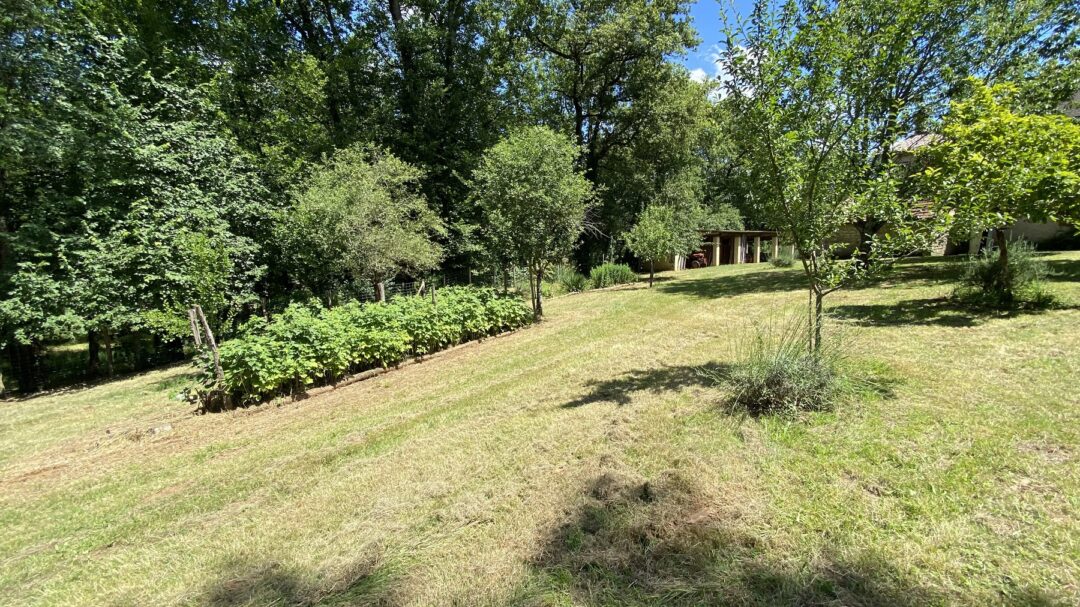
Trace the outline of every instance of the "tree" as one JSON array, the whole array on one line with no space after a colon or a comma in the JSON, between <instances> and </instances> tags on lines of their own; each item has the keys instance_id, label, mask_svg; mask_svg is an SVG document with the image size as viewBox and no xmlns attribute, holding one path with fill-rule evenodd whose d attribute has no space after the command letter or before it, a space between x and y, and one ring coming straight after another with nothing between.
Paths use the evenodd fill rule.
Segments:
<instances>
[{"instance_id":1,"label":"tree","mask_svg":"<svg viewBox=\"0 0 1080 607\"><path fill-rule=\"evenodd\" d=\"M527 269L530 279L532 308L537 319L543 316L541 282L548 267L562 260L571 253L574 242L586 227L586 213L594 201L593 187L575 166L578 149L569 139L545 127L528 127L512 131L507 137L486 151L473 175L472 196L482 213L489 243L492 248L506 251L513 260Z\"/></svg>"},{"instance_id":2,"label":"tree","mask_svg":"<svg viewBox=\"0 0 1080 607\"><path fill-rule=\"evenodd\" d=\"M658 204L654 204L645 209L634 226L626 235L627 246L637 256L649 264L649 288L653 286L655 262L669 257L688 254L700 246L701 238L698 229L700 218L694 214L681 213L676 207Z\"/></svg>"},{"instance_id":3,"label":"tree","mask_svg":"<svg viewBox=\"0 0 1080 607\"><path fill-rule=\"evenodd\" d=\"M1014 296L1008 256L1008 242L1003 229L1021 218L1036 222L1051 221L1080 225L1080 124L1063 115L1021 115L1011 109L1016 101L1016 89L1006 86L988 87L976 81L971 97L953 103L942 132L944 140L923 152L929 166L917 177L940 214L952 218L955 230L962 235L994 228L995 244L999 251L998 272L1004 302L1010 302Z\"/></svg>"},{"instance_id":4,"label":"tree","mask_svg":"<svg viewBox=\"0 0 1080 607\"><path fill-rule=\"evenodd\" d=\"M587 234L577 251L580 265L589 266L610 248L605 235L610 237L628 228L632 217L643 207L621 210L618 195L603 196L605 187L616 184L621 170L610 176L604 174L604 164L648 136L649 127L668 118L671 87L689 82L685 69L668 62L668 57L681 55L698 43L688 15L689 3L685 0L522 0L511 3L510 27L525 34L530 61L521 79L530 83L535 79L535 90L528 112L563 132L571 132L580 150L580 166L602 196L597 233Z\"/></svg>"},{"instance_id":5,"label":"tree","mask_svg":"<svg viewBox=\"0 0 1080 607\"><path fill-rule=\"evenodd\" d=\"M445 235L445 225L430 208L419 189L422 172L380 148L355 145L338 151L304 183L297 195L294 207L283 214L277 233L297 279L316 292L332 300L332 276L334 272L345 271L355 280L366 280L375 284L380 301L385 299L384 282L401 273L417 274L437 268L444 249L433 239Z\"/></svg>"},{"instance_id":6,"label":"tree","mask_svg":"<svg viewBox=\"0 0 1080 607\"><path fill-rule=\"evenodd\" d=\"M856 45L844 13L830 4L809 0L785 3L780 11L773 11L766 2L758 2L749 27L728 26L722 60L728 75L725 84L728 102L734 117L731 123L745 155L750 203L756 210L755 215L791 238L799 251L810 294L810 344L815 353L820 350L824 317L824 296L879 269L895 257L924 247L934 222L916 220L910 201L898 197L895 173L871 170L872 156L860 155L861 146L872 130L868 121L854 116L850 110L863 94L847 77ZM891 226L888 237L871 236L868 254L855 261L842 258L835 236L840 228L865 215L884 219Z\"/></svg>"}]
</instances>

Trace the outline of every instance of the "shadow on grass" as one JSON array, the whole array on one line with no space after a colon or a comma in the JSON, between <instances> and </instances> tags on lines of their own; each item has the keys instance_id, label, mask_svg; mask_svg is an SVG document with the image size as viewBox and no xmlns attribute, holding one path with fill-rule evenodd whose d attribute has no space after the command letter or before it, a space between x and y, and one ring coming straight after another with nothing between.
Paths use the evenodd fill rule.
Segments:
<instances>
[{"instance_id":1,"label":"shadow on grass","mask_svg":"<svg viewBox=\"0 0 1080 607\"><path fill-rule=\"evenodd\" d=\"M859 326L872 326L930 325L956 327L971 327L982 323L988 318L985 314L981 314L968 310L945 298L907 300L889 304L855 304L839 305L828 308L828 315L832 318L848 321Z\"/></svg>"},{"instance_id":2,"label":"shadow on grass","mask_svg":"<svg viewBox=\"0 0 1080 607\"><path fill-rule=\"evenodd\" d=\"M764 269L762 270L739 274L723 275L707 278L691 278L656 284L653 288L659 292L710 299L714 298L735 296L752 293L789 291L806 288L806 277L801 271Z\"/></svg>"},{"instance_id":3,"label":"shadow on grass","mask_svg":"<svg viewBox=\"0 0 1080 607\"><path fill-rule=\"evenodd\" d=\"M1080 259L1075 260L1046 260L1045 262L1049 271L1046 279L1050 281L1061 282L1080 282Z\"/></svg>"},{"instance_id":4,"label":"shadow on grass","mask_svg":"<svg viewBox=\"0 0 1080 607\"><path fill-rule=\"evenodd\" d=\"M727 369L727 365L712 362L701 365L667 366L646 370L635 370L613 379L599 381L593 380L585 383L590 392L560 406L564 408L574 408L594 403L609 402L622 406L630 403L635 393L646 392L657 394L665 392L674 392L686 387L695 386L708 387L715 383L715 377L724 373Z\"/></svg>"},{"instance_id":5,"label":"shadow on grass","mask_svg":"<svg viewBox=\"0 0 1080 607\"><path fill-rule=\"evenodd\" d=\"M539 583L522 593L519 604L535 604L536 595L568 594L576 605L743 605L766 606L813 605L910 606L948 603L947 599L868 551L854 560L826 547L823 554L810 562L798 562L774 554L764 538L755 535L752 520L761 513L747 509L749 500L736 495L704 493L694 482L672 471L647 482L624 475L605 472L583 488L580 502L570 510L566 521L548 536L533 561Z\"/></svg>"},{"instance_id":6,"label":"shadow on grass","mask_svg":"<svg viewBox=\"0 0 1080 607\"><path fill-rule=\"evenodd\" d=\"M341 573L319 576L321 582L313 583L301 572L274 561L262 562L237 562L226 568L222 576L204 589L196 604L205 607L233 607L244 605L334 606L339 605L394 605L400 603L392 592L393 576L386 567L380 565L377 556L358 562Z\"/></svg>"},{"instance_id":7,"label":"shadow on grass","mask_svg":"<svg viewBox=\"0 0 1080 607\"><path fill-rule=\"evenodd\" d=\"M828 308L828 315L833 318L850 322L855 325L871 327L894 326L925 326L974 327L992 319L1007 319L1025 315L1035 315L1058 310L1076 308L1065 303L1056 303L1042 307L1029 307L1010 310L978 309L969 307L945 298L908 300L890 304L856 304L840 305Z\"/></svg>"}]
</instances>

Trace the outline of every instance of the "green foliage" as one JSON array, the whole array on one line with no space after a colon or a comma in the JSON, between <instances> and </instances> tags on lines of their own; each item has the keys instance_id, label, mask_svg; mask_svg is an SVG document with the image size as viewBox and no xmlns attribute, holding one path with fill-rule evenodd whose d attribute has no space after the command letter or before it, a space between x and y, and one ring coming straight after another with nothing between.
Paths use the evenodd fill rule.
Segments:
<instances>
[{"instance_id":1,"label":"green foliage","mask_svg":"<svg viewBox=\"0 0 1080 607\"><path fill-rule=\"evenodd\" d=\"M1018 241L1009 246L1007 266L1002 266L999 255L990 250L985 250L978 255L969 258L965 264L960 286L955 290L954 297L964 304L972 307L1004 310L1023 308L1045 308L1056 304L1054 296L1046 290L1043 281L1048 271L1045 263L1039 259L1033 246L1025 241Z\"/></svg>"},{"instance_id":2,"label":"green foliage","mask_svg":"<svg viewBox=\"0 0 1080 607\"><path fill-rule=\"evenodd\" d=\"M579 272L573 266L566 264L557 264L552 271L552 281L559 286L562 291L566 293L580 292L586 290L589 286L588 278Z\"/></svg>"},{"instance_id":3,"label":"green foliage","mask_svg":"<svg viewBox=\"0 0 1080 607\"><path fill-rule=\"evenodd\" d=\"M627 247L637 256L650 264L675 255L688 254L700 246L701 239L698 229L700 217L694 208L686 210L675 207L656 204L648 207L643 211L634 227L629 231L626 237Z\"/></svg>"},{"instance_id":4,"label":"green foliage","mask_svg":"<svg viewBox=\"0 0 1080 607\"><path fill-rule=\"evenodd\" d=\"M277 231L278 241L288 260L296 278L315 293L326 294L345 272L357 280L382 282L400 273L417 274L436 268L442 256L442 247L434 240L446 234L444 224L429 207L419 189L420 171L383 150L358 145L339 151L304 183L296 197L296 205L283 213Z\"/></svg>"},{"instance_id":5,"label":"green foliage","mask_svg":"<svg viewBox=\"0 0 1080 607\"><path fill-rule=\"evenodd\" d=\"M490 249L504 253L509 260L526 268L531 274L533 309L537 316L542 316L542 300L540 288L546 270L569 254L574 243L585 227L586 212L594 201L592 185L575 166L579 150L568 138L544 127L529 127L512 131L507 137L485 152L472 179L473 199L481 210Z\"/></svg>"},{"instance_id":6,"label":"green foliage","mask_svg":"<svg viewBox=\"0 0 1080 607\"><path fill-rule=\"evenodd\" d=\"M362 304L354 302L326 310L316 301L292 304L270 321L257 317L245 324L238 337L224 342L219 348L225 383L217 386L211 361L205 355L201 361L204 399L219 393L229 394L236 403L255 402L276 394L295 393L313 385L335 381L350 373L376 367L387 367L400 362L410 355L422 356L463 342L518 328L530 322L532 315L519 298L499 296L491 289L452 287L437 291L436 301L420 296L398 297L387 303Z\"/></svg>"},{"instance_id":7,"label":"green foliage","mask_svg":"<svg viewBox=\"0 0 1080 607\"><path fill-rule=\"evenodd\" d=\"M769 260L774 267L783 268L792 267L795 261L791 255L787 251L783 251L778 255Z\"/></svg>"},{"instance_id":8,"label":"green foliage","mask_svg":"<svg viewBox=\"0 0 1080 607\"><path fill-rule=\"evenodd\" d=\"M975 80L971 96L952 105L944 125L942 142L927 149L923 155L929 166L918 176L928 196L934 200L938 213L951 216L957 230L966 235L969 231L1009 226L1018 219L1059 222L1080 225L1080 124L1068 117L1057 115L1020 115L1011 110L1015 90L1006 86L989 88Z\"/></svg>"},{"instance_id":9,"label":"green foliage","mask_svg":"<svg viewBox=\"0 0 1080 607\"><path fill-rule=\"evenodd\" d=\"M742 230L745 226L740 210L731 204L725 203L718 203L709 208L704 209L701 216L698 227L703 230Z\"/></svg>"},{"instance_id":10,"label":"green foliage","mask_svg":"<svg viewBox=\"0 0 1080 607\"><path fill-rule=\"evenodd\" d=\"M624 264L605 263L592 269L589 275L589 280L592 288L603 288L623 284L637 282L638 278L637 274L628 266Z\"/></svg>"},{"instance_id":11,"label":"green foliage","mask_svg":"<svg viewBox=\"0 0 1080 607\"><path fill-rule=\"evenodd\" d=\"M781 323L759 327L745 344L738 361L722 375L713 378L727 384L732 392L727 403L732 407L754 415L773 414L793 414L798 412L827 410L834 406L842 385L843 352L835 342L829 342L816 352L811 351L810 334L804 321L792 319Z\"/></svg>"}]
</instances>

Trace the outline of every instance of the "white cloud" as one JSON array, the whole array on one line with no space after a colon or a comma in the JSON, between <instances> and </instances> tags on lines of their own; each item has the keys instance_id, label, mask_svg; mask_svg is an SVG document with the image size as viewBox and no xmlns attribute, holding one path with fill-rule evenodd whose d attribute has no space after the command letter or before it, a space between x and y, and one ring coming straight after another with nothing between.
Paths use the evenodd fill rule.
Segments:
<instances>
[{"instance_id":1,"label":"white cloud","mask_svg":"<svg viewBox=\"0 0 1080 607\"><path fill-rule=\"evenodd\" d=\"M708 77L708 73L704 69L700 68L696 68L690 71L690 79L696 82L704 82Z\"/></svg>"}]
</instances>

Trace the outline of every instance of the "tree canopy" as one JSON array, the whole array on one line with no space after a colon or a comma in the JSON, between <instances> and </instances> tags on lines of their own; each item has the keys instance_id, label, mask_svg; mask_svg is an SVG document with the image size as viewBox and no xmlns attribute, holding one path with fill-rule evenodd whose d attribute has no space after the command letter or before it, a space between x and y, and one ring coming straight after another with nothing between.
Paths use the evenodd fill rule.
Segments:
<instances>
[{"instance_id":1,"label":"tree canopy","mask_svg":"<svg viewBox=\"0 0 1080 607\"><path fill-rule=\"evenodd\" d=\"M1013 82L1017 115L1050 115L1080 87L1076 12L1074 0L887 0L759 2L745 23L692 23L688 0L529 0L202 2L183 0L8 0L0 17L0 344L21 389L33 389L46 375L41 356L51 344L74 338L89 342L88 377L96 374L99 344L110 357L115 340L145 343L155 356L123 352L123 361L179 358L187 306L200 305L215 330L229 337L251 316L271 314L301 297L345 298L396 274L419 274L435 269L453 282L523 263L494 241L485 208L470 189L492 146L539 125L570 140L572 151L558 154L560 168L588 180L592 194L587 230L555 248L583 272L603 261L626 261L626 235L650 205L705 209L715 227L780 228L772 201L784 201L814 227L805 248L825 255L824 235L844 220L862 230L862 265L828 264L829 286L871 260L872 237L907 211L889 191L908 195L889 148L897 137L939 129L951 103L974 93L971 75L990 84ZM680 62L698 42L697 31L724 27L721 79L695 83ZM352 210L389 204L386 214L338 215L330 201L347 198L332 180L354 179Z\"/></svg>"},{"instance_id":2,"label":"tree canopy","mask_svg":"<svg viewBox=\"0 0 1080 607\"><path fill-rule=\"evenodd\" d=\"M485 153L473 176L473 189L475 200L482 213L486 233L493 249L504 251L508 258L528 270L533 287L532 300L536 317L542 316L541 284L546 269L569 255L575 242L586 227L586 214L594 199L593 186L575 166L578 150L570 139L545 127L527 127L513 131Z\"/></svg>"}]
</instances>

